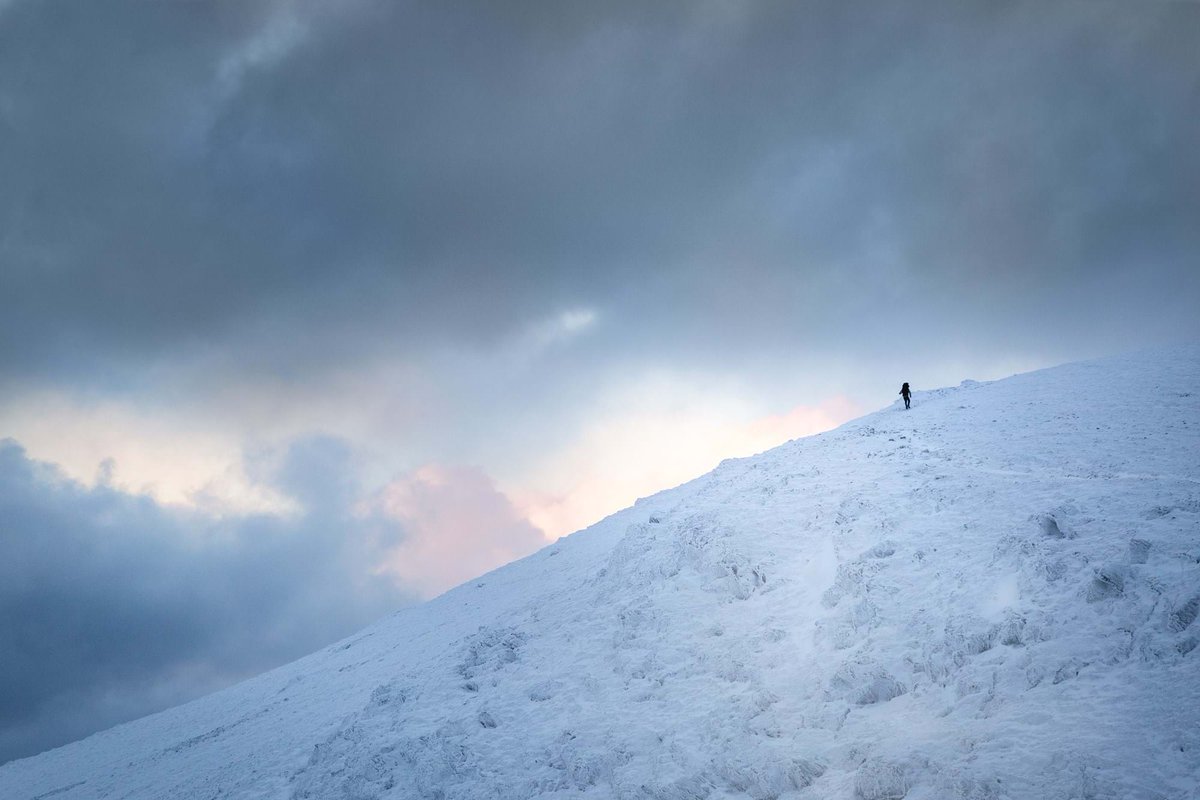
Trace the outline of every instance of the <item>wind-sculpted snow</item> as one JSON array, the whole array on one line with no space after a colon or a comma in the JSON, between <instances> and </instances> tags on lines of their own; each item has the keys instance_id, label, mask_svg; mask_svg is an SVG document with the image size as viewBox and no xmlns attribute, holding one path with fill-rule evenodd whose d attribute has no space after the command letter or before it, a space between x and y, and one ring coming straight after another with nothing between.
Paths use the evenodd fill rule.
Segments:
<instances>
[{"instance_id":1,"label":"wind-sculpted snow","mask_svg":"<svg viewBox=\"0 0 1200 800\"><path fill-rule=\"evenodd\" d=\"M938 800L1196 798L1200 782L1200 348L1185 347L916 394L911 412L896 405L834 431L723 465L704 477L646 500L588 529L294 664L210 697L0 769L0 796L7 798L442 798L826 798Z\"/></svg>"}]
</instances>

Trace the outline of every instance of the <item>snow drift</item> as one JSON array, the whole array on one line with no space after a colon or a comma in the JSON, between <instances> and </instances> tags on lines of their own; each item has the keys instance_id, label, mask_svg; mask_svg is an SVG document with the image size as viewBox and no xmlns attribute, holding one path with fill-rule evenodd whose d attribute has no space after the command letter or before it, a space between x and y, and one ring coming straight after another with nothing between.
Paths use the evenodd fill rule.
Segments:
<instances>
[{"instance_id":1,"label":"snow drift","mask_svg":"<svg viewBox=\"0 0 1200 800\"><path fill-rule=\"evenodd\" d=\"M16 799L137 798L771 798L1194 798L1200 784L1200 348L1189 346L1045 370L991 383L916 393L911 412L899 405L751 458L725 462L707 476L647 499L531 556L391 617L319 653L214 695L0 768L0 797Z\"/></svg>"}]
</instances>

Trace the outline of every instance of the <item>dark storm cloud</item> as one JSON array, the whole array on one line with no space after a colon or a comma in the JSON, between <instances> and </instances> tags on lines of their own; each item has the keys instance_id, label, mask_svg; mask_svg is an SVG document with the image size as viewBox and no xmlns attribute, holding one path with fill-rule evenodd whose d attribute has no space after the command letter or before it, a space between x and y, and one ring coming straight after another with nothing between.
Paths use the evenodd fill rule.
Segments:
<instances>
[{"instance_id":1,"label":"dark storm cloud","mask_svg":"<svg viewBox=\"0 0 1200 800\"><path fill-rule=\"evenodd\" d=\"M1 374L116 381L113 365L217 351L229 369L289 373L384 346L399 353L444 342L483 343L562 306L589 305L611 320L590 356L598 359L651 339L663 357L687 358L692 350L870 345L904 308L916 343L954 337L976 346L1005 332L1023 342L1196 334L1200 184L1200 6L1191 3L669 4L355 3L338 9L289 3L18 3L0 16Z\"/></svg>"},{"instance_id":2,"label":"dark storm cloud","mask_svg":"<svg viewBox=\"0 0 1200 800\"><path fill-rule=\"evenodd\" d=\"M334 439L297 441L275 467L260 466L277 488L304 500L304 512L291 519L266 516L219 518L163 507L149 499L102 486L90 489L64 479L53 467L29 459L12 440L0 441L0 667L0 762L61 744L101 728L175 704L302 655L351 632L402 604L406 599L390 580L373 574L383 551L399 539L399 531L381 518L351 514L354 493L348 451Z\"/></svg>"},{"instance_id":3,"label":"dark storm cloud","mask_svg":"<svg viewBox=\"0 0 1200 800\"><path fill-rule=\"evenodd\" d=\"M28 380L96 397L127 390L139 408L179 404L256 430L295 406L322 406L294 428L365 415L358 438L384 447L499 452L507 462L562 446L579 429L567 419L635 359L710 372L762 362L755 391L811 353L858 365L889 360L901 336L913 364L962 350L978 362L1041 351L1063 358L1200 332L1200 3L1139 2L474 3L470 2L101 2L0 0L0 394ZM0 447L0 653L0 761L151 710L308 651L397 604L395 589L370 579L389 526L353 518L345 450L317 439L258 465L257 478L302 501L300 518L242 517L218 520L105 488L84 489L25 457L14 445ZM597 312L586 334L538 345L537 327L571 309ZM290 383L329 388L338 401L320 405ZM386 393L374 413L352 400Z\"/></svg>"}]
</instances>

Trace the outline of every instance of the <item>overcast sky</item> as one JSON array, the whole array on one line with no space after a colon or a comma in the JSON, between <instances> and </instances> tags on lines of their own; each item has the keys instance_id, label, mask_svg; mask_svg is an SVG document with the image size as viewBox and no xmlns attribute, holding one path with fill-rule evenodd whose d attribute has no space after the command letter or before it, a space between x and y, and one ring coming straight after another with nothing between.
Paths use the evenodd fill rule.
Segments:
<instances>
[{"instance_id":1,"label":"overcast sky","mask_svg":"<svg viewBox=\"0 0 1200 800\"><path fill-rule=\"evenodd\" d=\"M923 389L1200 335L1200 4L1185 2L409 2L103 2L0 0L0 440L0 739L0 761L36 752L287 661L713 466L890 404L901 380Z\"/></svg>"}]
</instances>

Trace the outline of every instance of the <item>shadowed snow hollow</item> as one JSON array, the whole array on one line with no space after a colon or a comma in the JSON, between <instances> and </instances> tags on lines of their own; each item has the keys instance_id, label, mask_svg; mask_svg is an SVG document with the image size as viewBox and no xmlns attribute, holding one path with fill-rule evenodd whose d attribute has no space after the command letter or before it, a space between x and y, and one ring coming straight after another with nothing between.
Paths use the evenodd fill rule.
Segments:
<instances>
[{"instance_id":1,"label":"shadowed snow hollow","mask_svg":"<svg viewBox=\"0 0 1200 800\"><path fill-rule=\"evenodd\" d=\"M657 495L524 559L388 619L327 650L207 698L0 768L0 796L20 800L103 798L699 798L1121 798L1195 798L1200 782L1200 348L1187 346L916 394L911 412L896 405L832 431L722 466L691 483Z\"/></svg>"}]
</instances>

